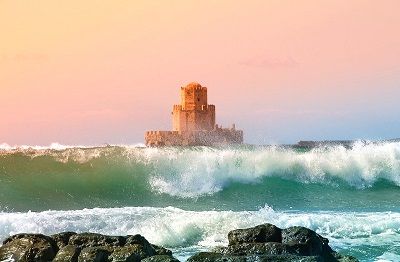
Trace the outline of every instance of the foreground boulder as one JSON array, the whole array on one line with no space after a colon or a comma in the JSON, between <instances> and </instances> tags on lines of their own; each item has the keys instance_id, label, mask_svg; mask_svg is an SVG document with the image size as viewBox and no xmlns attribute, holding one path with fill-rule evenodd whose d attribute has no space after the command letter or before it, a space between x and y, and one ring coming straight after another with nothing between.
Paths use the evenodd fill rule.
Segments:
<instances>
[{"instance_id":1,"label":"foreground boulder","mask_svg":"<svg viewBox=\"0 0 400 262\"><path fill-rule=\"evenodd\" d=\"M0 249L0 261L43 262L47 261L66 262L179 262L172 254L170 250L151 244L142 235L116 236L110 236L93 233L84 233L64 232L49 236L38 234L18 234L5 239ZM357 258L342 255L332 250L327 239L313 231L304 227L292 227L281 229L271 224L264 224L251 228L234 230L229 232L228 237L229 244L225 247L218 247L210 252L200 252L189 258L187 262L270 262L274 261L287 262L291 261L306 262L357 262Z\"/></svg>"},{"instance_id":2,"label":"foreground boulder","mask_svg":"<svg viewBox=\"0 0 400 262\"><path fill-rule=\"evenodd\" d=\"M12 236L3 241L3 244L0 248L0 261L8 259L16 261L51 261L55 256L58 251L58 248L55 240L50 237L40 234L18 234L13 236Z\"/></svg>"},{"instance_id":3,"label":"foreground boulder","mask_svg":"<svg viewBox=\"0 0 400 262\"><path fill-rule=\"evenodd\" d=\"M55 234L50 236L51 238L55 240L57 245L59 249L63 248L63 247L68 245L70 237L77 234L74 232L63 232L61 233Z\"/></svg>"},{"instance_id":4,"label":"foreground boulder","mask_svg":"<svg viewBox=\"0 0 400 262\"><path fill-rule=\"evenodd\" d=\"M81 252L81 248L71 245L67 245L59 249L53 261L59 262L66 261L77 261L79 256Z\"/></svg>"},{"instance_id":5,"label":"foreground boulder","mask_svg":"<svg viewBox=\"0 0 400 262\"><path fill-rule=\"evenodd\" d=\"M232 230L228 235L229 245L226 247L220 247L216 248L211 252L201 252L189 258L187 262L244 262L255 261L259 262L280 261L325 262L332 262L336 261L343 262L354 262L358 261L356 258L342 255L333 251L328 244L328 239L324 238L312 230L302 227L290 227L283 230L271 224L263 224L252 228Z\"/></svg>"},{"instance_id":6,"label":"foreground boulder","mask_svg":"<svg viewBox=\"0 0 400 262\"><path fill-rule=\"evenodd\" d=\"M180 262L172 257L172 252L165 248L150 244L142 235L124 236L110 236L92 233L83 233L79 234L72 232L65 232L50 236L46 236L41 234L20 234L12 236L4 240L3 244L0 248L0 261L9 260L26 262L30 261L41 262L47 261L68 262L118 262L138 262L142 261L149 262Z\"/></svg>"},{"instance_id":7,"label":"foreground boulder","mask_svg":"<svg viewBox=\"0 0 400 262\"><path fill-rule=\"evenodd\" d=\"M254 243L277 242L282 242L282 234L281 229L271 224L262 224L264 225L259 225L252 228L244 229L239 229L233 230L228 233L228 237L229 245L233 245L245 243Z\"/></svg>"}]
</instances>

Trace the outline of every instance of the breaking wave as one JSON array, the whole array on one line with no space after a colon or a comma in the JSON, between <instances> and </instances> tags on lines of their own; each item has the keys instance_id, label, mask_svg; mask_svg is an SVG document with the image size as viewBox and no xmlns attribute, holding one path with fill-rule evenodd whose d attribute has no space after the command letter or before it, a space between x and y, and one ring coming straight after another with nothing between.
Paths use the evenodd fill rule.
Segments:
<instances>
[{"instance_id":1,"label":"breaking wave","mask_svg":"<svg viewBox=\"0 0 400 262\"><path fill-rule=\"evenodd\" d=\"M283 228L295 225L306 226L329 238L333 249L358 257L361 261L397 261L399 257L400 235L400 143L373 143L357 142L350 147L328 146L309 150L276 146L262 147L246 146L227 148L197 147L181 147L147 148L140 144L128 146L109 145L97 147L67 146L58 144L42 147L0 145L0 241L10 235L23 232L52 234L60 231L93 232L113 235L142 234L153 243L171 247L182 262L193 253L226 243L227 232L232 229L248 227L268 222Z\"/></svg>"},{"instance_id":2,"label":"breaking wave","mask_svg":"<svg viewBox=\"0 0 400 262\"><path fill-rule=\"evenodd\" d=\"M380 191L388 190L385 209L397 207L390 198L399 197L398 188L400 184L400 143L383 143L379 144L358 142L348 149L342 146L334 146L303 150L277 146L265 147L252 147L248 146L229 148L193 147L148 148L137 145L129 146L69 147L56 144L43 148L0 146L0 208L4 209L11 208L15 210L37 210L36 206L43 205L42 210L49 208L68 208L158 205L174 205L178 203L180 207L196 202L198 206L207 206L216 199L220 205L215 208L230 208L230 201L240 207L232 198L241 197L244 207L253 202L253 210L266 202L275 207L296 207L293 203L289 206L290 194L295 198L310 200L313 195L317 196L309 206L318 206L318 192L331 193L331 199L320 199L331 201L334 209L336 198L356 193L360 200L377 197ZM261 199L256 202L251 196L256 191ZM286 194L288 201L278 199L282 191ZM54 205L55 201L59 201L60 205Z\"/></svg>"}]
</instances>

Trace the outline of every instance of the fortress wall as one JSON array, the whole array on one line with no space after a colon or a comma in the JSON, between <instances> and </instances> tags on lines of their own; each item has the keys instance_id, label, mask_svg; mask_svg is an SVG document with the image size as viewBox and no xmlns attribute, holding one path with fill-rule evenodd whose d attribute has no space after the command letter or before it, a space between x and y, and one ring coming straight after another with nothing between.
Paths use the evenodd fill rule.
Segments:
<instances>
[{"instance_id":1,"label":"fortress wall","mask_svg":"<svg viewBox=\"0 0 400 262\"><path fill-rule=\"evenodd\" d=\"M213 130L215 126L216 122L215 106L213 105L209 105L208 108L208 115L209 113L208 119L209 117L209 122L210 130Z\"/></svg>"},{"instance_id":2,"label":"fortress wall","mask_svg":"<svg viewBox=\"0 0 400 262\"><path fill-rule=\"evenodd\" d=\"M181 145L182 139L181 134L180 136L179 132L173 131L147 131L145 134L145 139L146 145L153 146L166 146L177 145Z\"/></svg>"},{"instance_id":3,"label":"fortress wall","mask_svg":"<svg viewBox=\"0 0 400 262\"><path fill-rule=\"evenodd\" d=\"M215 105L208 105L209 116L210 122L211 130L215 128L216 122L216 114Z\"/></svg>"},{"instance_id":4,"label":"fortress wall","mask_svg":"<svg viewBox=\"0 0 400 262\"><path fill-rule=\"evenodd\" d=\"M172 115L173 123L173 130L176 131L182 131L180 132L186 131L209 130L213 130L215 125L215 111L208 108L204 110L196 110L192 111L180 110L178 108L172 112L173 116Z\"/></svg>"},{"instance_id":5,"label":"fortress wall","mask_svg":"<svg viewBox=\"0 0 400 262\"><path fill-rule=\"evenodd\" d=\"M173 105L173 112L176 111L181 111L182 109L182 105L178 105L177 104Z\"/></svg>"},{"instance_id":6,"label":"fortress wall","mask_svg":"<svg viewBox=\"0 0 400 262\"><path fill-rule=\"evenodd\" d=\"M193 144L191 145L199 145L208 146L221 145L238 144L242 144L243 142L243 132L239 130L223 129L218 129L220 130L206 131L200 131L192 132L193 136L193 140L192 138Z\"/></svg>"},{"instance_id":7,"label":"fortress wall","mask_svg":"<svg viewBox=\"0 0 400 262\"><path fill-rule=\"evenodd\" d=\"M220 145L239 144L243 144L243 132L240 130L234 130L226 128L224 129L219 129L211 131L207 131L181 132L181 133L174 131L146 131L145 136L146 145L151 146L209 146Z\"/></svg>"},{"instance_id":8,"label":"fortress wall","mask_svg":"<svg viewBox=\"0 0 400 262\"><path fill-rule=\"evenodd\" d=\"M182 106L180 105L175 105L173 106L172 117L172 121L173 131L177 131L181 130L181 122L182 124L181 118Z\"/></svg>"},{"instance_id":9,"label":"fortress wall","mask_svg":"<svg viewBox=\"0 0 400 262\"><path fill-rule=\"evenodd\" d=\"M214 129L215 117L215 112L209 110L209 108L207 108L204 110L195 112L195 123L196 123L194 131L195 130L206 130L210 131Z\"/></svg>"},{"instance_id":10,"label":"fortress wall","mask_svg":"<svg viewBox=\"0 0 400 262\"><path fill-rule=\"evenodd\" d=\"M182 105L182 110L184 110L185 106L185 87L181 87L181 89L180 96L181 100L180 104Z\"/></svg>"}]
</instances>

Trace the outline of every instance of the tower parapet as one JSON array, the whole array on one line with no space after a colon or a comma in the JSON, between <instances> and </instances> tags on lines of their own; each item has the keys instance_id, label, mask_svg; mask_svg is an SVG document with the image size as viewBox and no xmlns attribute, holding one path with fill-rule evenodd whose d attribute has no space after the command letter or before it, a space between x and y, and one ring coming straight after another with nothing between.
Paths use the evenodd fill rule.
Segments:
<instances>
[{"instance_id":1,"label":"tower parapet","mask_svg":"<svg viewBox=\"0 0 400 262\"><path fill-rule=\"evenodd\" d=\"M151 146L176 145L180 146L189 145L206 145L231 144L239 144L243 143L243 131L237 130L233 124L233 128L220 128L216 125L215 110L215 105L209 105L207 101L207 87L201 86L198 82L193 82L181 88L181 105L173 105L172 116L172 121L173 131L147 131L145 134L146 145Z\"/></svg>"}]
</instances>

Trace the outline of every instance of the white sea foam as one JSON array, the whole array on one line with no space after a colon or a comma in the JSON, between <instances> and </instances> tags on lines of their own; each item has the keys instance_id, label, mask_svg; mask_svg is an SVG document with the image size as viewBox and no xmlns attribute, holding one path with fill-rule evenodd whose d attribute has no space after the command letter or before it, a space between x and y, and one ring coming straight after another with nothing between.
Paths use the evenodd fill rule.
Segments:
<instances>
[{"instance_id":1,"label":"white sea foam","mask_svg":"<svg viewBox=\"0 0 400 262\"><path fill-rule=\"evenodd\" d=\"M32 145L16 145L12 146L6 143L4 143L0 144L0 150L11 150L9 151L22 150L60 150L58 151L64 150L70 148L83 148L86 146L68 145L63 145L59 143L55 142L56 143L52 143L48 146Z\"/></svg>"},{"instance_id":2,"label":"white sea foam","mask_svg":"<svg viewBox=\"0 0 400 262\"><path fill-rule=\"evenodd\" d=\"M142 207L126 207L122 208L103 209L99 208L70 211L55 211L16 213L0 213L0 240L10 235L23 232L50 234L63 231L92 232L114 235L141 234L147 238L150 242L170 247L198 247L209 248L219 245L227 245L227 234L231 229L248 227L267 222L272 223L282 228L298 225L310 228L330 239L330 243L334 248L341 249L353 248L357 246L383 246L400 247L400 213L346 213L324 212L307 213L303 212L276 212L267 206L257 211L243 211L239 212L227 211L188 211L171 207L164 208Z\"/></svg>"},{"instance_id":3,"label":"white sea foam","mask_svg":"<svg viewBox=\"0 0 400 262\"><path fill-rule=\"evenodd\" d=\"M357 188L363 188L371 186L379 179L384 179L400 186L400 143L370 144L356 143L350 150L340 146L314 149L308 152L300 153L290 149L284 149L277 147L249 150L225 150L205 149L201 151L186 150L179 152L169 152L165 150L147 150L147 156L149 163L154 163L153 175L150 182L154 190L176 196L190 197L214 193L221 190L232 181L247 183L257 183L261 178L275 176L290 179L294 179L304 183L329 183L334 179L340 179Z\"/></svg>"},{"instance_id":4,"label":"white sea foam","mask_svg":"<svg viewBox=\"0 0 400 262\"><path fill-rule=\"evenodd\" d=\"M391 252L386 252L380 256L375 259L377 259L376 262L395 262L400 261L400 254L396 254Z\"/></svg>"},{"instance_id":5,"label":"white sea foam","mask_svg":"<svg viewBox=\"0 0 400 262\"><path fill-rule=\"evenodd\" d=\"M134 148L147 147L142 143L138 143L129 145L121 144L112 144L90 145L67 145L61 144L57 142L54 142L47 146L39 145L14 145L12 146L7 143L4 143L0 144L0 150L8 150L12 151L19 150L36 150L40 151L47 150L53 150L60 151L68 149L81 149L86 148L84 149L96 148L117 147L130 148Z\"/></svg>"}]
</instances>

